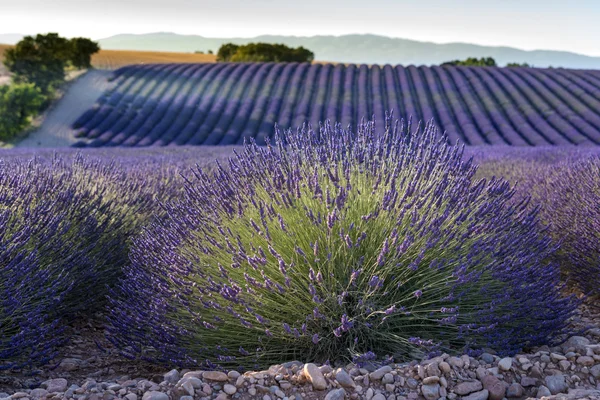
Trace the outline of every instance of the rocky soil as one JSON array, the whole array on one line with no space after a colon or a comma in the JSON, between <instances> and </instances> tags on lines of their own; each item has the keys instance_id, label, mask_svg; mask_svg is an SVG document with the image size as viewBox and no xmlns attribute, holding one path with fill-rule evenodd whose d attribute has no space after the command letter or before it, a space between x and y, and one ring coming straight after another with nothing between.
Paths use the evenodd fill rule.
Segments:
<instances>
[{"instance_id":1,"label":"rocky soil","mask_svg":"<svg viewBox=\"0 0 600 400\"><path fill-rule=\"evenodd\" d=\"M20 372L0 373L0 399L97 400L225 400L229 399L296 400L338 400L347 399L388 400L490 400L538 398L547 399L600 399L600 309L582 306L581 315L573 321L574 327L593 326L581 336L573 336L557 348L544 346L513 357L501 358L490 352L477 357L444 355L427 360L381 366L369 365L360 368L352 364L337 368L327 365L304 364L297 361L272 366L267 370L241 373L234 371L163 370L158 367L123 358L111 347L104 337L101 326L90 324L74 327L75 338L59 355L57 364L33 375Z\"/></svg>"}]
</instances>

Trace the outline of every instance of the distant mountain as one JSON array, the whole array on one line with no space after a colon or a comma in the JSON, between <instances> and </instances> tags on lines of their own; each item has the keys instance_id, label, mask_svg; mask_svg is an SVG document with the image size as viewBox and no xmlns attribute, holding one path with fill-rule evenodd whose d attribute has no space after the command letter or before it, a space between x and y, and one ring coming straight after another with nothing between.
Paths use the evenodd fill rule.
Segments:
<instances>
[{"instance_id":1,"label":"distant mountain","mask_svg":"<svg viewBox=\"0 0 600 400\"><path fill-rule=\"evenodd\" d=\"M324 36L316 36L306 37L265 35L252 38L209 38L193 35L182 35L164 32L145 34L122 34L98 40L103 49L140 50L186 52L213 50L215 53L221 45L228 42L243 44L256 41L275 43L282 43L294 47L303 46L314 52L317 60L336 62L417 65L437 65L446 61L471 57L493 57L500 66L510 62L525 62L538 67L556 67L590 69L600 69L600 57L592 57L565 51L537 50L527 51L509 47L497 47L458 43L441 44L366 34L362 35Z\"/></svg>"},{"instance_id":2,"label":"distant mountain","mask_svg":"<svg viewBox=\"0 0 600 400\"><path fill-rule=\"evenodd\" d=\"M25 35L21 34L12 33L4 34L0 33L0 44L6 44L13 45L20 41Z\"/></svg>"}]
</instances>

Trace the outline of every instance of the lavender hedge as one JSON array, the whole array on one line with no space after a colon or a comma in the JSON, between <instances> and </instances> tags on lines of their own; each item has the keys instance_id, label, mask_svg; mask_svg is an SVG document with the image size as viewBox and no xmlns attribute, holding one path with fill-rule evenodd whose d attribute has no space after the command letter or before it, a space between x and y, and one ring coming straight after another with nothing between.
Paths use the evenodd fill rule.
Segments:
<instances>
[{"instance_id":1,"label":"lavender hedge","mask_svg":"<svg viewBox=\"0 0 600 400\"><path fill-rule=\"evenodd\" d=\"M359 357L370 352L402 359L445 351L478 353L483 348L495 348L499 354L513 354L524 347L550 343L567 332L566 322L576 307L575 299L562 297L558 265L546 262L556 249L526 202L512 202L514 191L505 180L474 181L475 168L471 160L462 160L463 148L448 145L445 137L440 138L432 125L416 133L387 121L383 132L376 133L374 122L362 123L356 133L326 124L319 132L305 129L276 133L274 145L263 148L250 143L211 175L199 167L186 183L186 192L180 201L165 205L166 218L154 221L134 242L124 279L111 297L110 337L125 353L165 364L256 367L292 359L319 360Z\"/></svg>"},{"instance_id":2,"label":"lavender hedge","mask_svg":"<svg viewBox=\"0 0 600 400\"><path fill-rule=\"evenodd\" d=\"M108 288L117 282L128 259L130 237L147 221L155 210L158 196L176 196L177 191L168 175L153 169L138 168L129 170L106 159L90 159L74 153L71 157L43 154L38 158L22 157L16 152L0 161L0 361L0 368L39 366L53 357L56 346L67 339L65 328L75 317L86 318L104 309Z\"/></svg>"}]
</instances>

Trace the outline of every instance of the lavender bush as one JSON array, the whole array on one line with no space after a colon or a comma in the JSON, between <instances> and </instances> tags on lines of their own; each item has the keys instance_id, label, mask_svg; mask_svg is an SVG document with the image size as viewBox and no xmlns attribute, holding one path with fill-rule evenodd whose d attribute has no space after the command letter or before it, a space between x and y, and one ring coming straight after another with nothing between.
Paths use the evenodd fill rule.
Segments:
<instances>
[{"instance_id":1,"label":"lavender bush","mask_svg":"<svg viewBox=\"0 0 600 400\"><path fill-rule=\"evenodd\" d=\"M129 239L150 216L156 203L157 189L168 187L169 180L156 171L150 178L142 179L142 168L132 172L105 159L93 160L78 155L59 157L21 158L14 154L0 162L0 360L9 362L5 364L0 363L0 368L40 365L52 358L55 347L66 339L65 326L77 316L87 316L104 309L108 287L116 283L128 258Z\"/></svg>"},{"instance_id":2,"label":"lavender bush","mask_svg":"<svg viewBox=\"0 0 600 400\"><path fill-rule=\"evenodd\" d=\"M448 145L445 137L440 138L433 126L414 132L387 119L383 133L376 133L374 122L361 123L355 133L327 123L318 133L306 128L275 134L274 144L263 148L251 142L212 175L199 168L186 183L186 192L180 201L164 205L167 218L154 221L134 242L125 277L111 297L110 337L126 354L164 363L190 365L258 367L293 359L316 360L357 357L372 352L401 359L442 352L479 352L483 347L495 348L499 354L513 354L524 347L549 343L567 332L566 322L576 307L575 299L561 297L558 266L545 262L555 249L526 202L511 202L515 190L504 180L475 181L472 161L462 159L463 148Z\"/></svg>"}]
</instances>

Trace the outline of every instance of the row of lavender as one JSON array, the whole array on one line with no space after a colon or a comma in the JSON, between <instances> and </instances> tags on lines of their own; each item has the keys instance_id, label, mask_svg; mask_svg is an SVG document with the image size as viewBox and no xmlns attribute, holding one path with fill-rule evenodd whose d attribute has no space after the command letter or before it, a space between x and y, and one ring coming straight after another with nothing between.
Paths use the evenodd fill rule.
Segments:
<instances>
[{"instance_id":1,"label":"row of lavender","mask_svg":"<svg viewBox=\"0 0 600 400\"><path fill-rule=\"evenodd\" d=\"M283 127L296 127L308 121L314 126L327 119L355 126L361 116L374 116L376 120L383 121L385 110L394 110L397 116L435 122L449 137L452 142L459 140L469 145L496 144L523 145L600 144L600 74L594 71L560 69L385 66L278 63L274 64L247 63L237 64L165 64L123 67L115 72L115 87L103 96L73 124L81 137L92 140L77 144L81 146L140 146L241 144L245 138L253 138L260 144L273 133L274 122Z\"/></svg>"},{"instance_id":2,"label":"row of lavender","mask_svg":"<svg viewBox=\"0 0 600 400\"><path fill-rule=\"evenodd\" d=\"M0 172L0 359L11 361L2 367L44 364L67 337L69 322L105 310L110 339L127 354L167 364L251 367L297 358L316 360L369 357L373 354L404 359L442 351L478 353L482 348L494 348L501 354L512 354L527 346L557 341L565 334L578 300L561 294L564 281L591 295L599 295L597 287L587 284L600 276L599 220L600 150L596 148L515 149L508 147L470 148L467 153L438 139L432 128L417 136L390 127L383 136L376 135L370 122L354 133L331 127L317 135L310 132L288 133L271 147L246 146L235 150L203 147L86 150L83 157L74 149L62 150L60 155L23 150L1 153ZM515 191L503 180L478 181L477 175L503 175L522 182ZM542 203L541 218L550 228L541 226L537 210L521 200L530 192ZM477 170L467 158L471 153L482 166Z\"/></svg>"}]
</instances>

